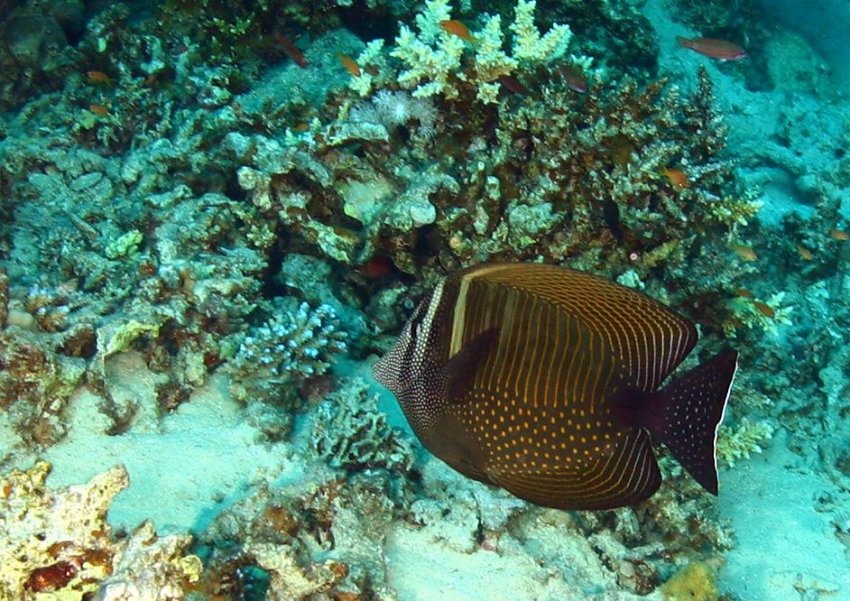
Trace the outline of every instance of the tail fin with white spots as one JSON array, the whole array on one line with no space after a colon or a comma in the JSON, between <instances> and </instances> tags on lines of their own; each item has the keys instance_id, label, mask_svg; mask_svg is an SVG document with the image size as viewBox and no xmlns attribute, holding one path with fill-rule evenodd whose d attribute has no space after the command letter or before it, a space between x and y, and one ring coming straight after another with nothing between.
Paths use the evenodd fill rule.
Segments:
<instances>
[{"instance_id":1,"label":"tail fin with white spots","mask_svg":"<svg viewBox=\"0 0 850 601\"><path fill-rule=\"evenodd\" d=\"M718 481L716 461L716 445L718 428L723 418L737 366L737 351L727 350L689 371L655 394L649 406L656 417L650 427L654 436L666 446L686 471L709 492L716 495L718 491Z\"/></svg>"}]
</instances>

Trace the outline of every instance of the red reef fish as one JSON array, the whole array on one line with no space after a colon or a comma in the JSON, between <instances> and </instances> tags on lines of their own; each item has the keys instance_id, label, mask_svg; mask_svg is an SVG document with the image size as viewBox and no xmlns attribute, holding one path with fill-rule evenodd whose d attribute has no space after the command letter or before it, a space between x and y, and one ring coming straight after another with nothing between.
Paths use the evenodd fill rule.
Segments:
<instances>
[{"instance_id":1,"label":"red reef fish","mask_svg":"<svg viewBox=\"0 0 850 601\"><path fill-rule=\"evenodd\" d=\"M95 115L99 117L107 117L109 114L109 110L107 106L100 104L93 104L95 103L89 105L89 111Z\"/></svg>"},{"instance_id":2,"label":"red reef fish","mask_svg":"<svg viewBox=\"0 0 850 601\"><path fill-rule=\"evenodd\" d=\"M762 301L754 300L753 304L760 313L766 317L771 318L775 318L775 313L774 309Z\"/></svg>"},{"instance_id":3,"label":"red reef fish","mask_svg":"<svg viewBox=\"0 0 850 601\"><path fill-rule=\"evenodd\" d=\"M395 266L390 258L382 255L376 255L370 259L365 263L357 268L357 272L366 278L372 280L379 279L390 274L395 270Z\"/></svg>"},{"instance_id":4,"label":"red reef fish","mask_svg":"<svg viewBox=\"0 0 850 601\"><path fill-rule=\"evenodd\" d=\"M442 29L448 33L459 37L473 44L476 40L464 23L458 20L442 20L439 24Z\"/></svg>"},{"instance_id":5,"label":"red reef fish","mask_svg":"<svg viewBox=\"0 0 850 601\"><path fill-rule=\"evenodd\" d=\"M682 47L687 48L706 56L720 60L726 61L743 59L746 55L745 50L736 44L728 41L710 38L685 38L677 35L677 42Z\"/></svg>"},{"instance_id":6,"label":"red reef fish","mask_svg":"<svg viewBox=\"0 0 850 601\"><path fill-rule=\"evenodd\" d=\"M280 45L284 52L301 68L306 68L309 64L305 56L301 50L297 48L293 42L285 36L279 32L274 32L274 38L275 42Z\"/></svg>"},{"instance_id":7,"label":"red reef fish","mask_svg":"<svg viewBox=\"0 0 850 601\"><path fill-rule=\"evenodd\" d=\"M357 77L361 76L362 72L359 66L356 61L352 57L342 53L337 53L337 55L344 68L353 76Z\"/></svg>"},{"instance_id":8,"label":"red reef fish","mask_svg":"<svg viewBox=\"0 0 850 601\"><path fill-rule=\"evenodd\" d=\"M732 244L731 249L736 252L740 259L745 262L753 262L758 260L758 256L752 247L740 244Z\"/></svg>"}]
</instances>

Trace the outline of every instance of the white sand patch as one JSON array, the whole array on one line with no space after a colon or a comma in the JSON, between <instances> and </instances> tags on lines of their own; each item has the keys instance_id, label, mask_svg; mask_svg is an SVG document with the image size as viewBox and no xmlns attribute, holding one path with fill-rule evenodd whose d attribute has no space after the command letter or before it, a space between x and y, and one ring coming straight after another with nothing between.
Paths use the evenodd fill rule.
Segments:
<instances>
[{"instance_id":1,"label":"white sand patch","mask_svg":"<svg viewBox=\"0 0 850 601\"><path fill-rule=\"evenodd\" d=\"M528 554L501 556L495 552L482 550L469 554L463 553L438 544L433 539L433 534L426 529L418 530L401 523L395 527L387 539L385 550L389 584L396 590L399 599L422 601L465 601L471 599L487 599L493 601L539 601L576 598L574 593L560 577L556 570L537 565Z\"/></svg>"},{"instance_id":2,"label":"white sand patch","mask_svg":"<svg viewBox=\"0 0 850 601\"><path fill-rule=\"evenodd\" d=\"M836 538L834 526L830 524L831 512L819 513L815 510L817 499L825 494L841 499L841 493L822 475L814 471L805 460L787 450L784 435L778 434L766 452L740 464L722 476L722 488L719 500L722 514L731 520L737 537L736 546L727 556L727 563L721 574L721 589L732 592L742 599L758 599L774 601L799 601L803 599L850 599L850 560L847 548Z\"/></svg>"},{"instance_id":3,"label":"white sand patch","mask_svg":"<svg viewBox=\"0 0 850 601\"><path fill-rule=\"evenodd\" d=\"M172 414L166 416L157 424L146 420L125 434L108 436L103 433L111 422L98 410L102 399L83 389L71 401L70 429L67 438L41 455L55 466L48 484L58 487L83 481L115 464L124 463L130 475L131 486L117 497L109 513L109 521L114 525L132 528L145 519L151 519L160 532L181 532L204 529L221 508L242 497L252 485L285 477L294 479L301 475L300 466L292 462L288 445L258 444L256 429L245 421L239 406L228 397L224 378L216 377L199 389ZM140 358L130 352L110 360L110 382L115 396L130 394L148 411L156 405L153 385L158 377L146 369Z\"/></svg>"}]
</instances>

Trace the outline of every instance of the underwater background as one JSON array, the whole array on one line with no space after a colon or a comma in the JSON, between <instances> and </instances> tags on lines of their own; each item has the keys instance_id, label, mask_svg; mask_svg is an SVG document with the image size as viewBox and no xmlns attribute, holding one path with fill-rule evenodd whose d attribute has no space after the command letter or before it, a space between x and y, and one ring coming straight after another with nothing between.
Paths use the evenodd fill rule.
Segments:
<instances>
[{"instance_id":1,"label":"underwater background","mask_svg":"<svg viewBox=\"0 0 850 601\"><path fill-rule=\"evenodd\" d=\"M586 0L307 0L111 2L73 0L0 1L0 601L35 600L602 600L850 600L850 155L850 4L837 0ZM718 441L719 497L709 495L661 448L657 451L665 482L656 494L636 507L592 512L547 510L463 477L423 450L392 396L370 374L422 297L449 273L484 261L539 261L591 272L641 291L698 324L701 338L685 369L729 346L739 351L739 368Z\"/></svg>"}]
</instances>

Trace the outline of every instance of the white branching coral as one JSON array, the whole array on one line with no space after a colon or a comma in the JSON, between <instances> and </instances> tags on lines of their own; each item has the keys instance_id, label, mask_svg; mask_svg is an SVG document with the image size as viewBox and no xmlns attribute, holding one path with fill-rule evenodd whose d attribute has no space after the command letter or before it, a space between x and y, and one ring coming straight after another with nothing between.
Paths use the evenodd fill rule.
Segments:
<instances>
[{"instance_id":1,"label":"white branching coral","mask_svg":"<svg viewBox=\"0 0 850 601\"><path fill-rule=\"evenodd\" d=\"M245 337L230 365L230 371L237 380L251 379L256 383L263 382L268 386L276 386L285 383L299 383L310 377L323 374L330 366L333 355L346 351L346 332L339 328L339 322L333 308L324 304L312 309L307 303L301 302L295 311L283 311L252 331L250 335Z\"/></svg>"},{"instance_id":2,"label":"white branching coral","mask_svg":"<svg viewBox=\"0 0 850 601\"><path fill-rule=\"evenodd\" d=\"M761 453L767 441L771 439L775 430L772 424L766 421L753 422L743 417L736 426L721 426L717 444L717 457L729 467L733 467L738 460L750 458L752 454Z\"/></svg>"},{"instance_id":3,"label":"white branching coral","mask_svg":"<svg viewBox=\"0 0 850 601\"><path fill-rule=\"evenodd\" d=\"M515 21L509 28L513 33L512 57L503 50L504 39L499 16L486 16L483 29L473 34L477 42L472 44L442 29L439 22L451 19L451 7L448 0L427 0L424 9L416 18L417 34L403 23L389 56L399 59L405 65L398 77L398 85L411 91L416 98L440 95L450 99L458 96L458 83L471 82L477 89L476 98L487 104L498 100L499 79L512 73L523 63L538 63L561 57L567 49L571 36L569 26L556 24L543 36L534 26L533 19L536 3L532 0L518 0ZM473 54L472 62L464 68L463 53L468 50Z\"/></svg>"},{"instance_id":4,"label":"white branching coral","mask_svg":"<svg viewBox=\"0 0 850 601\"><path fill-rule=\"evenodd\" d=\"M518 66L517 60L506 55L502 48L503 43L500 17L497 15L489 18L480 34L480 38L474 58L475 75L479 83L478 88L477 99L485 103L497 102L499 87L498 78L511 74Z\"/></svg>"},{"instance_id":5,"label":"white branching coral","mask_svg":"<svg viewBox=\"0 0 850 601\"><path fill-rule=\"evenodd\" d=\"M375 84L376 77L371 71L373 67L379 73L386 70L386 64L382 53L384 44L384 40L379 38L371 41L367 44L365 48L358 56L356 60L357 64L361 67L360 74L352 77L349 87L356 92L362 97L368 96Z\"/></svg>"},{"instance_id":6,"label":"white branching coral","mask_svg":"<svg viewBox=\"0 0 850 601\"><path fill-rule=\"evenodd\" d=\"M510 28L514 33L513 46L513 55L517 60L533 62L546 61L561 57L565 52L568 46L572 35L570 29L567 25L556 24L542 37L534 25L535 0L518 0L515 19Z\"/></svg>"},{"instance_id":7,"label":"white branching coral","mask_svg":"<svg viewBox=\"0 0 850 601\"><path fill-rule=\"evenodd\" d=\"M426 3L425 12L417 15L416 22L420 31L418 37L411 29L404 25L400 25L400 32L395 41L396 46L389 54L403 61L408 68L399 73L398 82L403 88L414 89L414 96L425 97L442 93L448 97L457 96L457 88L449 82L449 78L460 71L461 58L465 45L463 40L440 30L434 31L433 25L450 18L446 0L432 0Z\"/></svg>"}]
</instances>

